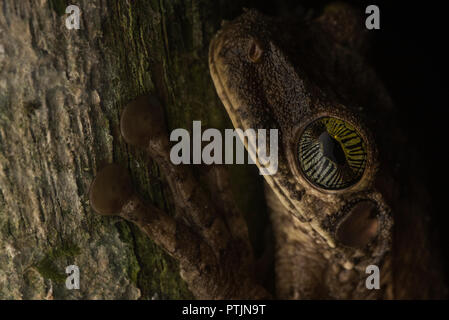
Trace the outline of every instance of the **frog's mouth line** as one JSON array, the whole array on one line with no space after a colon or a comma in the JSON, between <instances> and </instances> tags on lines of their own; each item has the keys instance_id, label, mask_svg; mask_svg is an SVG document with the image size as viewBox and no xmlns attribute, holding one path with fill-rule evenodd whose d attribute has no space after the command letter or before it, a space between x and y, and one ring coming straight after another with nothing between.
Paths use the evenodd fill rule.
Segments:
<instances>
[{"instance_id":1,"label":"frog's mouth line","mask_svg":"<svg viewBox=\"0 0 449 320\"><path fill-rule=\"evenodd\" d=\"M219 32L212 40L210 44L209 53L209 67L212 79L214 83L217 93L226 109L229 117L235 128L240 128L247 129L243 123L239 118L235 116L236 112L240 107L233 105L229 97L230 96L217 70L216 64L214 58L216 53L220 50L216 48L217 38L220 34ZM281 188L271 176L264 176L267 181L277 193L281 192ZM288 208L295 207L294 204L285 197L283 197L278 194L278 196L283 204ZM250 152L246 141L243 142L247 151Z\"/></svg>"}]
</instances>

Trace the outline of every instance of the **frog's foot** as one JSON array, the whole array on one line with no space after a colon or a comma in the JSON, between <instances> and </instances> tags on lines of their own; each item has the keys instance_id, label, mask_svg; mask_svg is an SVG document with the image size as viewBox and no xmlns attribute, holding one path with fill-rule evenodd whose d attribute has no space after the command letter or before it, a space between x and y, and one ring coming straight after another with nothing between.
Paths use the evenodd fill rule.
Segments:
<instances>
[{"instance_id":1,"label":"frog's foot","mask_svg":"<svg viewBox=\"0 0 449 320\"><path fill-rule=\"evenodd\" d=\"M203 191L190 169L184 165L174 165L170 159L170 147L167 130L165 124L164 112L160 103L153 96L142 96L129 104L125 109L121 118L121 133L128 143L145 149L148 154L159 166L174 196L174 201L177 211L177 215L204 237L207 242L216 250L223 250L225 245L229 242L229 234L226 230L223 215L217 213L217 201L213 204Z\"/></svg>"},{"instance_id":2,"label":"frog's foot","mask_svg":"<svg viewBox=\"0 0 449 320\"><path fill-rule=\"evenodd\" d=\"M177 213L174 218L152 206L144 204L132 191L129 179L122 169L113 166L105 168L95 179L91 189L92 207L101 214L116 213L139 226L147 235L160 245L180 263L181 275L188 284L192 292L199 298L269 298L268 294L254 279L253 270L254 264L252 252L250 248L246 227L239 212L232 202L227 187L226 177L220 169L212 168L208 175L216 184L210 191L220 199L212 201L201 188L190 169L185 166L172 164L170 160L170 147L162 106L153 96L143 96L130 103L124 110L121 120L122 135L128 143L144 148L152 159L156 161L166 179L173 194ZM98 193L110 193L106 207L113 204L114 210L102 210L100 204L105 201L95 196Z\"/></svg>"}]
</instances>

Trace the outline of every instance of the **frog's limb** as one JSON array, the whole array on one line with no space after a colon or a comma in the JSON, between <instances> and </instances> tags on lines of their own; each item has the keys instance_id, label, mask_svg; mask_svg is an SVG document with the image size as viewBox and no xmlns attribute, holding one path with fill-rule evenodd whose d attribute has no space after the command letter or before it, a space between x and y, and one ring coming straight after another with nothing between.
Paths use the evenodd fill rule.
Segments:
<instances>
[{"instance_id":1,"label":"frog's limb","mask_svg":"<svg viewBox=\"0 0 449 320\"><path fill-rule=\"evenodd\" d=\"M224 249L224 247L229 241L229 234L221 215L217 213L215 207L205 193L196 180L190 168L184 165L173 165L170 159L170 146L168 138L168 133L165 127L165 120L163 116L163 109L159 102L151 96L142 96L130 103L125 109L122 115L121 122L121 128L122 134L127 142L134 145L144 147L152 159L156 161L172 192L175 197L175 204L178 210L182 219L189 225L196 229L213 248L219 251Z\"/></svg>"},{"instance_id":2,"label":"frog's limb","mask_svg":"<svg viewBox=\"0 0 449 320\"><path fill-rule=\"evenodd\" d=\"M234 228L244 218L238 217L239 213L235 206L231 205L230 195L223 189L227 187L226 177L219 169L212 170L216 182L220 182L222 186L217 186L216 194L221 199L212 201L202 189L196 180L190 168L182 165L174 165L170 160L170 149L162 106L152 97L146 96L139 98L128 105L122 114L121 125L122 134L127 142L145 148L149 155L159 166L174 196L174 203L178 212L177 216L171 219L170 223L180 227L176 232L175 236L185 242L193 241L197 250L184 250L177 255L171 254L180 261L182 277L186 280L195 297L212 299L223 298L268 298L269 294L255 281L253 257L245 230L237 232ZM155 232L149 225L152 221L136 219L132 221L141 227L144 231L149 230ZM171 235L162 229L162 234ZM188 263L193 258L194 264ZM154 234L147 232L150 237ZM207 252L206 257L201 254Z\"/></svg>"},{"instance_id":3,"label":"frog's limb","mask_svg":"<svg viewBox=\"0 0 449 320\"><path fill-rule=\"evenodd\" d=\"M195 227L204 236L206 241L215 247L219 247L220 243L214 243L217 239L216 233L221 234L224 227L222 223L217 216L211 214L212 207L205 195L198 186L191 171L186 166L180 165L176 166L171 163L170 158L170 148L168 138L168 133L165 124L164 112L162 107L158 101L152 96L141 96L129 104L122 113L121 122L121 132L125 140L130 144L144 148L152 159L156 161L167 181L172 192L175 197L175 203L177 210L181 212L186 223Z\"/></svg>"}]
</instances>

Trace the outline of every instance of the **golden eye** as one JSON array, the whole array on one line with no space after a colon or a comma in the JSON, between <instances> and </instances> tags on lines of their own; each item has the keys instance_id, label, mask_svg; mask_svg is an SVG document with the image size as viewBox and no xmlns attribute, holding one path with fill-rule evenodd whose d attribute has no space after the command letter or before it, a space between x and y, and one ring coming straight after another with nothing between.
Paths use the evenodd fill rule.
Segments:
<instances>
[{"instance_id":1,"label":"golden eye","mask_svg":"<svg viewBox=\"0 0 449 320\"><path fill-rule=\"evenodd\" d=\"M299 140L298 153L299 151L299 163L302 171L306 178L312 183L322 188L329 190L337 190L346 188L355 184L360 180L366 167L367 157L366 145L362 137L352 125L345 121L336 118L328 117L323 117L311 123L306 127Z\"/></svg>"}]
</instances>

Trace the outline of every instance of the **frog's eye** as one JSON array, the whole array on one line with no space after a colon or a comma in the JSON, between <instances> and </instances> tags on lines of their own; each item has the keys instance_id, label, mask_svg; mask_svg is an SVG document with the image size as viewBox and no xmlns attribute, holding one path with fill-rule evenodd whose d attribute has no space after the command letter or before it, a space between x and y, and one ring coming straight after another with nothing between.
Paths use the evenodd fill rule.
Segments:
<instances>
[{"instance_id":1,"label":"frog's eye","mask_svg":"<svg viewBox=\"0 0 449 320\"><path fill-rule=\"evenodd\" d=\"M362 137L352 125L345 121L336 118L328 117L323 117L309 124L305 129L299 139L298 150L300 168L305 177L312 183L317 186L327 190L339 190L352 186L360 180L365 170L367 159L366 145Z\"/></svg>"},{"instance_id":2,"label":"frog's eye","mask_svg":"<svg viewBox=\"0 0 449 320\"><path fill-rule=\"evenodd\" d=\"M258 40L254 39L251 39L250 42L248 52L248 59L252 62L256 63L259 62L262 57L263 53L262 45L261 44Z\"/></svg>"}]
</instances>

